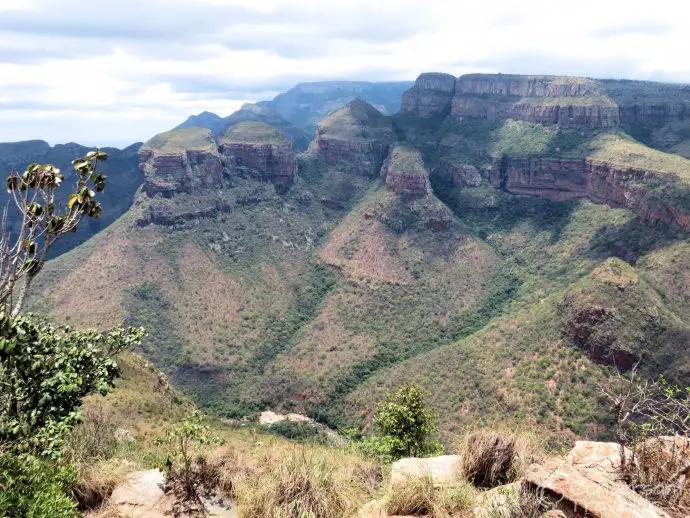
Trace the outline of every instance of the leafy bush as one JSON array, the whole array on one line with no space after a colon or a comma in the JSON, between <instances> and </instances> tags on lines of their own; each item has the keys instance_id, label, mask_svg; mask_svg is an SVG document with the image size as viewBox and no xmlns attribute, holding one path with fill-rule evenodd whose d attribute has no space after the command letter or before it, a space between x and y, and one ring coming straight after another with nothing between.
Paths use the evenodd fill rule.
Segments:
<instances>
[{"instance_id":1,"label":"leafy bush","mask_svg":"<svg viewBox=\"0 0 690 518\"><path fill-rule=\"evenodd\" d=\"M267 429L271 433L292 440L305 443L320 443L324 444L328 442L328 438L324 432L310 423L295 421L289 421L285 420L272 425Z\"/></svg>"},{"instance_id":2,"label":"leafy bush","mask_svg":"<svg viewBox=\"0 0 690 518\"><path fill-rule=\"evenodd\" d=\"M69 518L79 516L76 507L76 503L68 496L68 492L76 483L76 476L72 469L60 466L50 461L43 460L28 454L24 454L16 456L11 454L1 454L0 462L0 516L20 518Z\"/></svg>"},{"instance_id":3,"label":"leafy bush","mask_svg":"<svg viewBox=\"0 0 690 518\"><path fill-rule=\"evenodd\" d=\"M374 418L374 426L378 435L372 440L365 442L365 449L370 448L377 456L389 458L393 460L404 457L437 455L443 452L441 445L430 437L436 430L436 415L434 411L426 406L424 392L417 384L406 384L393 394L389 394L386 400L379 403Z\"/></svg>"},{"instance_id":4,"label":"leafy bush","mask_svg":"<svg viewBox=\"0 0 690 518\"><path fill-rule=\"evenodd\" d=\"M102 334L94 330L77 331L68 326L56 326L35 315L11 317L0 312L0 448L6 452L35 453L42 456L56 458L60 456L65 434L80 422L83 398L92 393L107 394L118 374L118 365L110 356L141 340L145 332L140 328L118 329Z\"/></svg>"}]
</instances>

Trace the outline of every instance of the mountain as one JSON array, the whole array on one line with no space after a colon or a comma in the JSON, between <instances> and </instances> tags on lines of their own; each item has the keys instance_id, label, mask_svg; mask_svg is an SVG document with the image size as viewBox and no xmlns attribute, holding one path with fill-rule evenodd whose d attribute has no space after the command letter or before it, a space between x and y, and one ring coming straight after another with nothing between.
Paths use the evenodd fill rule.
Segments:
<instances>
[{"instance_id":1,"label":"mountain","mask_svg":"<svg viewBox=\"0 0 690 518\"><path fill-rule=\"evenodd\" d=\"M77 325L106 327L125 322L147 327L150 332L141 352L206 409L224 417L244 416L264 409L301 410L335 427L369 427L374 404L388 391L409 380L424 386L438 410L442 437L448 442L460 428L478 421L528 424L560 435L592 438L607 435L609 418L598 397L597 384L612 375L613 364L624 370L639 361L641 374L689 384L690 306L687 271L690 266L690 159L650 147L634 136L636 124L627 118L625 105L604 82L574 77L471 74L459 77L437 73L422 75L402 96L400 113L386 116L365 100L354 99L321 121L306 152L294 153L285 135L258 121L241 121L217 135L204 128L177 129L151 138L138 153L147 179L132 208L118 221L82 245L50 262L35 282L34 308ZM661 116L654 125L685 124L684 114L670 121ZM67 287L78 278L82 289L78 297Z\"/></svg>"},{"instance_id":2,"label":"mountain","mask_svg":"<svg viewBox=\"0 0 690 518\"><path fill-rule=\"evenodd\" d=\"M183 129L193 127L200 127L209 129L216 136L222 135L228 127L244 121L252 121L261 122L277 129L287 138L291 141L295 150L300 151L305 150L309 143L309 137L304 131L294 126L275 111L267 107L263 107L256 104L246 103L239 110L226 117L222 118L214 113L206 112L190 117L174 129Z\"/></svg>"},{"instance_id":3,"label":"mountain","mask_svg":"<svg viewBox=\"0 0 690 518\"><path fill-rule=\"evenodd\" d=\"M138 151L141 144L137 143L121 150L114 148L102 148L108 155L108 160L102 165L102 169L108 176L106 189L99 197L103 205L103 213L99 219L89 219L82 224L76 233L62 237L50 250L50 256L55 257L79 245L113 222L129 209L133 201L135 193L143 181L143 176L138 167ZM60 144L51 147L46 141L35 140L9 143L0 143L0 170L8 173L15 169L23 169L31 163L51 163L61 169L67 183L75 182L75 175L71 163L74 158L82 156L93 148L74 143ZM14 224L10 210L10 225Z\"/></svg>"},{"instance_id":4,"label":"mountain","mask_svg":"<svg viewBox=\"0 0 690 518\"><path fill-rule=\"evenodd\" d=\"M274 110L295 126L313 135L317 127L318 122L357 98L367 102L386 115L390 115L400 110L401 94L411 86L412 82L403 81L399 82L382 82L378 83L355 81L328 81L320 82L300 83L286 92L279 95L271 101L261 101L256 105Z\"/></svg>"}]
</instances>

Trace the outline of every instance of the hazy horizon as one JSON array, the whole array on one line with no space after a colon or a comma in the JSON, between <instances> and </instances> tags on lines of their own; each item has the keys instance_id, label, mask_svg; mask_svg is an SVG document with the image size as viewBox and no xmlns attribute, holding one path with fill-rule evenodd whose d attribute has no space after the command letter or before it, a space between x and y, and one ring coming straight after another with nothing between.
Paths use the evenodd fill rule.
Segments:
<instances>
[{"instance_id":1,"label":"hazy horizon","mask_svg":"<svg viewBox=\"0 0 690 518\"><path fill-rule=\"evenodd\" d=\"M390 81L413 80L422 72L437 71L460 75L471 72L545 74L683 82L690 82L690 63L682 56L690 44L690 34L683 26L690 7L677 0L659 0L651 11L648 4L636 5L617 0L605 2L584 0L568 10L543 0L517 4L503 0L481 5L460 5L447 1L394 0L337 0L326 4L312 0L152 0L144 5L133 0L99 2L96 10L87 0L0 0L0 141L43 139L53 144L74 141L89 145L122 147L173 127L191 115L208 111L227 116L246 102L265 101L301 82L336 80Z\"/></svg>"}]
</instances>

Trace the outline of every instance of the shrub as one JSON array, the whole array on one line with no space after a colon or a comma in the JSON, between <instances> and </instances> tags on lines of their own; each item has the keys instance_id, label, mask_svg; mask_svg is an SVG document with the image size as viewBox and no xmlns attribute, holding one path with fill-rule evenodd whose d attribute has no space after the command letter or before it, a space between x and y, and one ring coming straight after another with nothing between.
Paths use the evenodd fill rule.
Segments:
<instances>
[{"instance_id":1,"label":"shrub","mask_svg":"<svg viewBox=\"0 0 690 518\"><path fill-rule=\"evenodd\" d=\"M76 508L76 504L67 494L77 481L73 470L59 466L50 461L43 460L31 455L25 454L20 455L1 454L0 462L0 516L20 518L69 518L79 516Z\"/></svg>"},{"instance_id":2,"label":"shrub","mask_svg":"<svg viewBox=\"0 0 690 518\"><path fill-rule=\"evenodd\" d=\"M374 425L378 436L370 445L383 456L387 456L395 460L403 457L428 456L442 453L442 446L430 437L436 430L436 414L434 410L427 407L425 400L426 395L417 384L406 384L396 392L388 395L387 399L379 403L374 416Z\"/></svg>"},{"instance_id":3,"label":"shrub","mask_svg":"<svg viewBox=\"0 0 690 518\"><path fill-rule=\"evenodd\" d=\"M539 460L543 455L541 447L533 437L527 434L521 434L514 432L500 432L484 429L466 433L459 446L461 458L460 467L461 475L476 486L483 488L490 488L509 483L519 478L530 464Z\"/></svg>"},{"instance_id":4,"label":"shrub","mask_svg":"<svg viewBox=\"0 0 690 518\"><path fill-rule=\"evenodd\" d=\"M452 487L434 488L432 476L408 477L404 482L394 485L386 499L386 510L389 515L403 515L426 516L430 518L445 518L468 512L473 508L475 500L475 490L469 486L463 485Z\"/></svg>"},{"instance_id":5,"label":"shrub","mask_svg":"<svg viewBox=\"0 0 690 518\"><path fill-rule=\"evenodd\" d=\"M632 489L659 506L685 516L690 510L690 431L690 387L683 389L670 383L663 376L656 382L640 380L634 369L627 375L614 378L600 388L600 392L611 405L615 422L614 429L615 437L620 446L621 471L624 479Z\"/></svg>"}]
</instances>

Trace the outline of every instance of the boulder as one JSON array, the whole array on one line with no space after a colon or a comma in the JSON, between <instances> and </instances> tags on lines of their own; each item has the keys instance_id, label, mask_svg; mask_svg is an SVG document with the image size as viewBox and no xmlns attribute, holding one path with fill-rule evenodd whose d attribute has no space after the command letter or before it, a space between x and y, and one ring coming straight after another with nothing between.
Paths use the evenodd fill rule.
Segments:
<instances>
[{"instance_id":1,"label":"boulder","mask_svg":"<svg viewBox=\"0 0 690 518\"><path fill-rule=\"evenodd\" d=\"M163 487L165 483L165 477L162 472L156 469L145 471L139 471L130 474L124 483L115 488L107 503L108 507L117 510L121 515L131 517L152 517L165 516L160 512L154 509L164 501L164 494Z\"/></svg>"},{"instance_id":2,"label":"boulder","mask_svg":"<svg viewBox=\"0 0 690 518\"><path fill-rule=\"evenodd\" d=\"M566 462L552 461L543 465L535 464L529 467L524 478L525 483L530 489L543 492L553 500L558 503L558 507L566 513L577 513L595 518L671 518L668 514L626 486L612 479L606 474L596 470L582 470Z\"/></svg>"},{"instance_id":3,"label":"boulder","mask_svg":"<svg viewBox=\"0 0 690 518\"><path fill-rule=\"evenodd\" d=\"M403 482L409 478L418 478L429 476L432 478L434 485L440 486L445 485L449 485L460 482L459 469L460 456L456 455L445 455L436 457L424 458L407 458L401 459L393 463L391 470L391 484L398 484Z\"/></svg>"}]
</instances>

